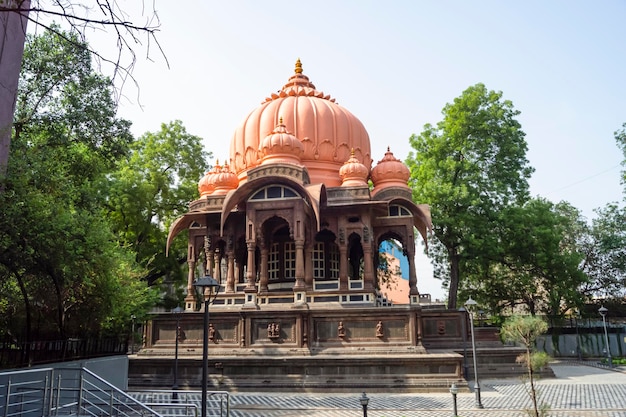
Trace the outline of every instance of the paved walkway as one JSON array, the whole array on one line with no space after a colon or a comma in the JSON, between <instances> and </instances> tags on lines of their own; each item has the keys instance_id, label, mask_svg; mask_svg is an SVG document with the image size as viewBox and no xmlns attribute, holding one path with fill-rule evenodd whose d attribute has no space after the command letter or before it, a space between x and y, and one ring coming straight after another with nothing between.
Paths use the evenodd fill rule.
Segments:
<instances>
[{"instance_id":1,"label":"paved walkway","mask_svg":"<svg viewBox=\"0 0 626 417\"><path fill-rule=\"evenodd\" d=\"M553 367L556 377L538 381L540 401L550 405L549 417L626 417L626 369L610 370L572 363L554 363ZM231 417L359 417L364 414L359 402L360 391L352 394L334 393L309 393L231 393ZM511 379L481 381L482 401L485 409L476 409L475 404L475 393L458 393L458 417L528 417L524 410L532 405L525 386L518 378ZM401 394L376 392L367 394L369 398L368 417L452 417L452 395L447 393L429 393Z\"/></svg>"},{"instance_id":2,"label":"paved walkway","mask_svg":"<svg viewBox=\"0 0 626 417\"><path fill-rule=\"evenodd\" d=\"M538 381L540 399L551 406L549 415L556 417L596 416L609 417L626 417L626 374L619 372L582 365L555 363L553 367L556 377ZM350 394L236 394L231 397L231 417L284 417L299 416L322 417L345 417L362 415L361 407L358 400L360 393ZM475 393L462 393L458 395L458 411L460 417L499 416L515 417L528 415L523 411L531 405L526 389L519 379L514 378L506 380L486 380L481 383L481 399L485 408L481 410L475 407ZM428 394L397 394L369 393L368 417L427 417L452 416L452 396L446 393Z\"/></svg>"}]
</instances>

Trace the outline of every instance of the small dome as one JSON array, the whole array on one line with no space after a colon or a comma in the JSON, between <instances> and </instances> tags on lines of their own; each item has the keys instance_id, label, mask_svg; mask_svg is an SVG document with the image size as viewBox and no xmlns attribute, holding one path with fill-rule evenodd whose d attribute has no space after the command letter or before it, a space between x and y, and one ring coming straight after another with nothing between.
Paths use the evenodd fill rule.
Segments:
<instances>
[{"instance_id":1,"label":"small dome","mask_svg":"<svg viewBox=\"0 0 626 417\"><path fill-rule=\"evenodd\" d=\"M218 159L215 166L205 174L198 184L198 189L201 197L209 195L223 195L233 189L237 188L238 184L237 176L231 171L228 164L221 166Z\"/></svg>"},{"instance_id":2,"label":"small dome","mask_svg":"<svg viewBox=\"0 0 626 417\"><path fill-rule=\"evenodd\" d=\"M371 177L374 187L373 194L375 194L385 187L396 187L409 188L408 183L410 176L410 170L402 161L394 157L394 156L388 147L386 154L371 171Z\"/></svg>"},{"instance_id":3,"label":"small dome","mask_svg":"<svg viewBox=\"0 0 626 417\"><path fill-rule=\"evenodd\" d=\"M339 170L339 174L342 180L341 186L367 186L367 180L369 175L369 171L366 166L361 163L354 155L354 150L352 150L350 157Z\"/></svg>"},{"instance_id":4,"label":"small dome","mask_svg":"<svg viewBox=\"0 0 626 417\"><path fill-rule=\"evenodd\" d=\"M212 178L215 189L213 193L215 195L226 195L229 191L237 188L239 183L238 179L235 173L232 172L228 164L226 164L214 173Z\"/></svg>"},{"instance_id":5,"label":"small dome","mask_svg":"<svg viewBox=\"0 0 626 417\"><path fill-rule=\"evenodd\" d=\"M354 149L355 154L369 170L372 164L370 142L368 134L363 125L356 116L335 102L333 98L317 90L315 86L303 72L301 61L297 60L294 73L282 88L268 97L262 104L248 115L234 133L230 149L230 161L231 167L242 183L247 180L247 171L259 165L262 157L260 152L263 139L274 130L281 116L293 135L298 138L303 147L300 163L307 168L312 184L324 184L328 187L341 186L339 170L350 155L350 150Z\"/></svg>"},{"instance_id":6,"label":"small dome","mask_svg":"<svg viewBox=\"0 0 626 417\"><path fill-rule=\"evenodd\" d=\"M283 123L282 116L278 124L275 128L262 142L259 148L259 152L261 157L261 164L276 162L284 162L300 164L300 158L303 152L304 148L301 142L295 136L288 132L286 127Z\"/></svg>"},{"instance_id":7,"label":"small dome","mask_svg":"<svg viewBox=\"0 0 626 417\"><path fill-rule=\"evenodd\" d=\"M212 194L215 190L215 186L213 182L212 183L212 178L214 174L214 170L212 169L207 171L205 175L201 178L198 184L198 190L201 197Z\"/></svg>"}]
</instances>

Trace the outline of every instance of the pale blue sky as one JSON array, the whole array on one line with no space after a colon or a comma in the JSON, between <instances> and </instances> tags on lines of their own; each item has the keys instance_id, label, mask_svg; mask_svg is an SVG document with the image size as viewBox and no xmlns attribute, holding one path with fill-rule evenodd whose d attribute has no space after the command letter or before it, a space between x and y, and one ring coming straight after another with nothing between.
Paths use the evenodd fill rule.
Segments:
<instances>
[{"instance_id":1,"label":"pale blue sky","mask_svg":"<svg viewBox=\"0 0 626 417\"><path fill-rule=\"evenodd\" d=\"M150 53L155 62L143 61L141 53L135 70L143 111L137 106L133 87L124 90L129 100L123 100L119 115L133 121L135 134L158 130L161 123L180 118L189 132L204 138L207 149L222 161L228 157L231 137L238 124L271 93L279 89L293 72L295 59L301 58L304 72L319 89L332 96L361 120L370 134L374 163L381 159L388 145L398 158L405 159L410 149L408 138L413 133L419 133L425 123L437 123L441 118L441 109L469 86L482 81L489 89L501 91L521 113L519 117L528 143L528 159L536 171L531 180L531 193L555 201L566 200L593 218L593 209L623 199L619 165L623 158L612 135L626 120L626 2L620 0L586 1L327 1L235 1L193 0L182 2L155 0L162 26L158 37L170 64L170 70L155 50ZM102 41L92 38L98 49Z\"/></svg>"}]
</instances>

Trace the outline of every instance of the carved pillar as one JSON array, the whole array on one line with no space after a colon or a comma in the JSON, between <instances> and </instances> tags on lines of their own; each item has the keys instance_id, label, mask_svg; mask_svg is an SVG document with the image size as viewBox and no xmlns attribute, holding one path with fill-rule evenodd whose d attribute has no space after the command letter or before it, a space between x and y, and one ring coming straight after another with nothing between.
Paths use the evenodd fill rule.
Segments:
<instances>
[{"instance_id":1,"label":"carved pillar","mask_svg":"<svg viewBox=\"0 0 626 417\"><path fill-rule=\"evenodd\" d=\"M222 282L221 263L222 257L222 253L218 250L216 250L213 255L214 261L214 267L213 276L216 281L221 284Z\"/></svg>"},{"instance_id":2,"label":"carved pillar","mask_svg":"<svg viewBox=\"0 0 626 417\"><path fill-rule=\"evenodd\" d=\"M423 323L423 318L420 313L419 315L418 313L417 320L417 346L422 346Z\"/></svg>"},{"instance_id":3,"label":"carved pillar","mask_svg":"<svg viewBox=\"0 0 626 417\"><path fill-rule=\"evenodd\" d=\"M260 286L259 293L264 293L268 292L268 283L269 279L268 272L268 255L269 251L266 245L262 241L260 252L261 256L260 267Z\"/></svg>"},{"instance_id":4,"label":"carved pillar","mask_svg":"<svg viewBox=\"0 0 626 417\"><path fill-rule=\"evenodd\" d=\"M410 236L405 245L404 255L408 258L409 272L409 298L410 304L419 304L419 292L417 288L417 277L415 263L415 246L413 242L413 236Z\"/></svg>"},{"instance_id":5,"label":"carved pillar","mask_svg":"<svg viewBox=\"0 0 626 417\"><path fill-rule=\"evenodd\" d=\"M256 292L255 279L256 272L255 269L255 242L247 242L247 249L248 253L247 262L246 276L247 284L245 288L246 292L253 290Z\"/></svg>"},{"instance_id":6,"label":"carved pillar","mask_svg":"<svg viewBox=\"0 0 626 417\"><path fill-rule=\"evenodd\" d=\"M185 311L195 311L195 305L194 288L193 284L195 277L195 265L196 263L193 257L193 248L190 247L189 251L191 254L192 258L188 260L188 275L187 290L187 294L184 300L185 302Z\"/></svg>"},{"instance_id":7,"label":"carved pillar","mask_svg":"<svg viewBox=\"0 0 626 417\"><path fill-rule=\"evenodd\" d=\"M227 274L226 293L233 293L235 286L234 280L235 282L235 259L234 252L231 248L227 250Z\"/></svg>"},{"instance_id":8,"label":"carved pillar","mask_svg":"<svg viewBox=\"0 0 626 417\"><path fill-rule=\"evenodd\" d=\"M206 275L213 276L213 251L211 246L211 240L209 236L205 236L204 243L205 261L205 266L204 270Z\"/></svg>"},{"instance_id":9,"label":"carved pillar","mask_svg":"<svg viewBox=\"0 0 626 417\"><path fill-rule=\"evenodd\" d=\"M346 245L341 245L339 248L339 272L340 286L340 290L348 290L348 249Z\"/></svg>"},{"instance_id":10,"label":"carved pillar","mask_svg":"<svg viewBox=\"0 0 626 417\"><path fill-rule=\"evenodd\" d=\"M339 268L340 290L347 291L349 286L348 283L348 250L347 243L345 239L345 230L341 227L339 230Z\"/></svg>"},{"instance_id":11,"label":"carved pillar","mask_svg":"<svg viewBox=\"0 0 626 417\"><path fill-rule=\"evenodd\" d=\"M294 290L305 290L304 271L304 241L295 241L296 253L296 258L295 281Z\"/></svg>"},{"instance_id":12,"label":"carved pillar","mask_svg":"<svg viewBox=\"0 0 626 417\"><path fill-rule=\"evenodd\" d=\"M372 248L370 244L363 245L364 259L363 257L364 265L364 290L373 290L375 286L374 283Z\"/></svg>"},{"instance_id":13,"label":"carved pillar","mask_svg":"<svg viewBox=\"0 0 626 417\"><path fill-rule=\"evenodd\" d=\"M307 290L313 290L313 262L312 258L313 254L313 244L308 244L305 248L305 282Z\"/></svg>"}]
</instances>

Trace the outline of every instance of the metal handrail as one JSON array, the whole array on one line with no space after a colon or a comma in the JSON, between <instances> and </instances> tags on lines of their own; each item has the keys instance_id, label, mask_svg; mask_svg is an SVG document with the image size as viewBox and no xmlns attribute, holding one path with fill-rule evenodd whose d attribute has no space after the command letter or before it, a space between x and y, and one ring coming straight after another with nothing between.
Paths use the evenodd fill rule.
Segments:
<instances>
[{"instance_id":1,"label":"metal handrail","mask_svg":"<svg viewBox=\"0 0 626 417\"><path fill-rule=\"evenodd\" d=\"M5 417L58 416L60 412L74 412L79 415L130 417L162 417L160 414L92 372L84 368L40 368L34 369L0 372L0 415ZM72 375L67 377L68 371Z\"/></svg>"}]
</instances>

